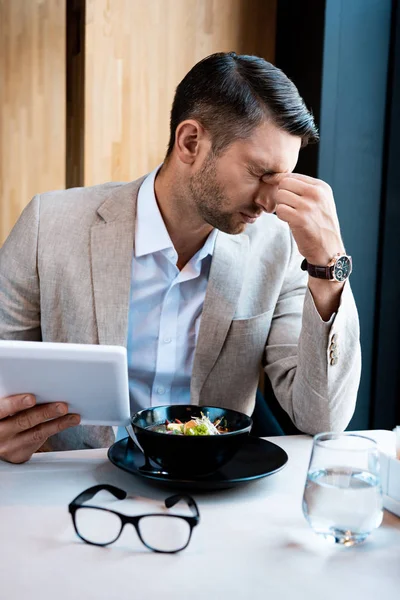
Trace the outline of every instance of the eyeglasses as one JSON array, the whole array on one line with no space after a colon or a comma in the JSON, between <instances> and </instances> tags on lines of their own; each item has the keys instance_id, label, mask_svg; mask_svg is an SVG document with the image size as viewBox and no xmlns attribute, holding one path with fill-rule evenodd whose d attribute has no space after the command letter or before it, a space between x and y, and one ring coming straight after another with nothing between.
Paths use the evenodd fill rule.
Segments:
<instances>
[{"instance_id":1,"label":"eyeglasses","mask_svg":"<svg viewBox=\"0 0 400 600\"><path fill-rule=\"evenodd\" d=\"M193 513L193 516L157 513L142 514L135 516L128 516L112 510L92 505L82 505L86 501L91 500L99 491L108 491L116 498L122 500L127 497L127 493L119 488L106 484L91 487L79 494L68 506L77 535L86 543L99 546L106 546L115 542L120 536L126 523L133 525L142 543L152 551L164 553L176 553L187 547L190 541L193 528L200 522L200 516L197 504L191 496L178 494L166 498L165 503L166 508L171 508L181 501L185 501Z\"/></svg>"}]
</instances>

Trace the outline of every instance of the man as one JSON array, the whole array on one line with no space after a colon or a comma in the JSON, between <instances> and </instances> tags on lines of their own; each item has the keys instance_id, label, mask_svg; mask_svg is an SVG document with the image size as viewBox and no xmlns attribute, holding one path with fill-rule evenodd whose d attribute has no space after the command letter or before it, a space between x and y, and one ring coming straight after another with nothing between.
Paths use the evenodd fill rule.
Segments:
<instances>
[{"instance_id":1,"label":"man","mask_svg":"<svg viewBox=\"0 0 400 600\"><path fill-rule=\"evenodd\" d=\"M171 136L164 164L145 178L124 185L115 183L37 195L24 211L0 252L0 339L127 345L132 412L151 405L171 403L215 404L252 414L261 363L270 379L277 399L299 429L312 435L321 430L344 430L353 414L360 375L359 327L356 308L347 278L351 268L340 233L332 191L326 183L294 172L300 148L318 137L314 122L292 82L279 70L261 58L219 52L195 65L177 87L171 115ZM34 399L17 396L0 400L0 458L14 462L24 462L45 443L49 449L69 449L110 445L115 437L111 427L75 427L80 417L68 415L63 402L34 407Z\"/></svg>"}]
</instances>

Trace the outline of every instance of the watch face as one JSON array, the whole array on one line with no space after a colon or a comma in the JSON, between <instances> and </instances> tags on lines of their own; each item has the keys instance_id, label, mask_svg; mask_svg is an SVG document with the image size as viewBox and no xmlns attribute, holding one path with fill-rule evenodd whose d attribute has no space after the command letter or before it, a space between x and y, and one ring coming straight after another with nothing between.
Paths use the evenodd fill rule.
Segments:
<instances>
[{"instance_id":1,"label":"watch face","mask_svg":"<svg viewBox=\"0 0 400 600\"><path fill-rule=\"evenodd\" d=\"M348 278L351 273L352 269L352 264L351 257L345 255L339 257L334 267L333 274L334 277L337 281L342 282Z\"/></svg>"}]
</instances>

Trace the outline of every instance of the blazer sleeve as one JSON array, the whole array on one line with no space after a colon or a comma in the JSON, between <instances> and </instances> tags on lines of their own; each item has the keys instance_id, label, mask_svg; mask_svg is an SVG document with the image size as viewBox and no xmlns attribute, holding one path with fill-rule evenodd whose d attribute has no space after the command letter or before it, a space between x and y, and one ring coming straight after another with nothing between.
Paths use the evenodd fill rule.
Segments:
<instances>
[{"instance_id":1,"label":"blazer sleeve","mask_svg":"<svg viewBox=\"0 0 400 600\"><path fill-rule=\"evenodd\" d=\"M38 233L40 202L40 196L35 196L25 209L0 250L0 340L9 340L41 341L40 308L40 295L37 262Z\"/></svg>"},{"instance_id":2,"label":"blazer sleeve","mask_svg":"<svg viewBox=\"0 0 400 600\"><path fill-rule=\"evenodd\" d=\"M361 353L359 337L359 323L357 310L349 281L344 284L339 309L327 323L322 320L315 306L312 295L307 286L308 274L300 269L302 258L291 235L291 256L279 298L275 308L266 346L264 368L271 382L276 398L299 430L312 435L324 431L344 431L354 413L361 372Z\"/></svg>"}]
</instances>

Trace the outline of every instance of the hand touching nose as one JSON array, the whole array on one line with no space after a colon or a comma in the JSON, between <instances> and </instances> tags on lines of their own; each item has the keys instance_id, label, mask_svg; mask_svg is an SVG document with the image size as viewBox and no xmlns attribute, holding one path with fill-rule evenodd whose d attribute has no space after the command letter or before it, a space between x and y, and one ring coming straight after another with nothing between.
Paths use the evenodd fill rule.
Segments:
<instances>
[{"instance_id":1,"label":"hand touching nose","mask_svg":"<svg viewBox=\"0 0 400 600\"><path fill-rule=\"evenodd\" d=\"M329 185L321 180L299 174L292 173L282 175L273 194L275 205L275 211L278 218L288 223L300 252L310 264L325 265L339 252L344 252L344 247L341 237L333 194Z\"/></svg>"}]
</instances>

